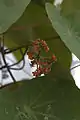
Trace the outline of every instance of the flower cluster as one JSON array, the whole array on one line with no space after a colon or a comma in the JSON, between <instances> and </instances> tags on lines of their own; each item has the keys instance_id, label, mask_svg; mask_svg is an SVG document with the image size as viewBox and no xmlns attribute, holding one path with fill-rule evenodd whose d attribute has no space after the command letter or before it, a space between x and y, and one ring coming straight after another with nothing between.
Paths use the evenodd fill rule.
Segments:
<instances>
[{"instance_id":1,"label":"flower cluster","mask_svg":"<svg viewBox=\"0 0 80 120\"><path fill-rule=\"evenodd\" d=\"M46 53L49 51L49 48L47 44L44 40L36 39L38 40L33 41L31 46L29 48L27 52L28 56L29 59L32 60L31 63L32 68L36 63L37 67L36 71L33 72L33 76L37 77L43 75L41 74L46 74L50 72L51 70L52 63L56 61L57 60L55 55L53 55L50 57L45 57L41 56L41 52L42 48L44 49Z\"/></svg>"}]
</instances>

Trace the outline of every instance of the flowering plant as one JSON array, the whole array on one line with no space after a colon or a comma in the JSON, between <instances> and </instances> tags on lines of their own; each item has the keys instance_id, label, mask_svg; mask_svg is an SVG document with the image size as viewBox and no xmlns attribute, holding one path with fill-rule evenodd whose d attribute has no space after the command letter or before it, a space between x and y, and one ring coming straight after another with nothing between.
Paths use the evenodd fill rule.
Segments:
<instances>
[{"instance_id":1,"label":"flowering plant","mask_svg":"<svg viewBox=\"0 0 80 120\"><path fill-rule=\"evenodd\" d=\"M46 74L50 72L51 70L51 66L53 62L57 62L55 61L57 60L55 55L53 53L51 57L45 57L41 56L41 52L43 48L47 54L48 50L49 52L49 48L46 42L46 41L38 39L34 41L33 41L31 46L29 48L27 52L28 56L28 57L31 61L31 66L33 67L36 63L37 67L37 68L35 72L31 72L33 73L33 76L37 77L41 75L42 74Z\"/></svg>"}]
</instances>

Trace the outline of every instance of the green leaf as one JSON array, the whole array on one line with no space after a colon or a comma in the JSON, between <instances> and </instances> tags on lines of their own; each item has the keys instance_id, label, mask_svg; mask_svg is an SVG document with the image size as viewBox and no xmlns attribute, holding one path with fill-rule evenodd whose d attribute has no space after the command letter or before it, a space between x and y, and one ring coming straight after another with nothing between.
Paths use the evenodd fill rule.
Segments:
<instances>
[{"instance_id":1,"label":"green leaf","mask_svg":"<svg viewBox=\"0 0 80 120\"><path fill-rule=\"evenodd\" d=\"M55 38L57 39L52 39L49 41L47 41L47 43L50 49L49 55L47 56L51 56L53 54L56 56L57 60L58 63L62 65L61 66L65 67L66 69L70 69L71 64L72 60L72 56L69 50L68 48L67 50L67 48L61 40L60 38ZM50 52L51 52L51 53L50 54Z\"/></svg>"},{"instance_id":2,"label":"green leaf","mask_svg":"<svg viewBox=\"0 0 80 120\"><path fill-rule=\"evenodd\" d=\"M5 35L5 39L7 36L7 39L9 39L20 45L24 44L28 44L26 43L28 42L35 39L36 38L36 34L34 30L35 27L42 25L44 25L44 23L47 24L45 23L49 23L47 18L45 14L46 12L44 8L38 5L33 2L31 2L20 19L14 24L12 25L10 29L9 29ZM35 11L37 10L38 12Z\"/></svg>"},{"instance_id":3,"label":"green leaf","mask_svg":"<svg viewBox=\"0 0 80 120\"><path fill-rule=\"evenodd\" d=\"M79 53L80 45L80 37L78 36L77 35L76 31L74 31L73 26L72 28L71 24L65 17L61 16L59 9L55 8L52 4L46 3L46 10L49 18L51 22L53 27L59 35L61 38L61 39L70 50L72 52L79 58L80 58L80 51Z\"/></svg>"},{"instance_id":4,"label":"green leaf","mask_svg":"<svg viewBox=\"0 0 80 120\"><path fill-rule=\"evenodd\" d=\"M7 31L8 28L20 18L28 4L30 3L30 0L15 0L17 1L13 0L0 0L0 34Z\"/></svg>"},{"instance_id":5,"label":"green leaf","mask_svg":"<svg viewBox=\"0 0 80 120\"><path fill-rule=\"evenodd\" d=\"M77 11L76 9L76 11L72 13L67 15L66 17L65 15L66 18L69 22L72 27L73 30L75 31L76 35L80 37L80 17L79 19L80 14L80 10ZM62 10L61 13L63 16Z\"/></svg>"},{"instance_id":6,"label":"green leaf","mask_svg":"<svg viewBox=\"0 0 80 120\"><path fill-rule=\"evenodd\" d=\"M42 6L45 6L45 3L48 2L53 3L55 1L53 0L31 0L38 4Z\"/></svg>"},{"instance_id":7,"label":"green leaf","mask_svg":"<svg viewBox=\"0 0 80 120\"><path fill-rule=\"evenodd\" d=\"M56 32L53 28L47 16L46 15L45 7L44 9L43 7L39 5L34 2L31 2L25 11L22 17L14 24L10 27L10 29L6 32L5 37L5 45L7 45L9 47L16 47L16 45L20 45L27 44L30 42L28 41L34 40L38 38L45 40L46 40L49 46L51 51L57 56L57 58L61 65L67 67L69 69L71 62L71 54L69 50L68 50L64 44L60 39L60 38ZM48 54L49 56L51 55L49 54ZM37 9L37 13L36 11ZM11 42L12 40L12 44ZM14 41L14 45L13 43Z\"/></svg>"},{"instance_id":8,"label":"green leaf","mask_svg":"<svg viewBox=\"0 0 80 120\"><path fill-rule=\"evenodd\" d=\"M77 10L77 11L80 10L80 1L78 0L63 0L63 1L61 5L61 10L64 15L67 15L73 13Z\"/></svg>"},{"instance_id":9,"label":"green leaf","mask_svg":"<svg viewBox=\"0 0 80 120\"><path fill-rule=\"evenodd\" d=\"M12 88L14 84L11 85L1 89L0 92L0 116L2 120L23 120L27 119L32 120L47 120L45 119L54 120L70 120L75 119L79 120L80 118L79 110L80 108L80 103L79 105L80 99L80 92L76 87L74 83L74 82L67 78L67 74L65 77L65 79L63 79L63 77L60 79L56 79L54 78L53 69L52 72L46 76L35 79L29 81L25 81L21 82L21 85L17 88L13 90ZM53 67L54 69L54 66Z\"/></svg>"}]
</instances>

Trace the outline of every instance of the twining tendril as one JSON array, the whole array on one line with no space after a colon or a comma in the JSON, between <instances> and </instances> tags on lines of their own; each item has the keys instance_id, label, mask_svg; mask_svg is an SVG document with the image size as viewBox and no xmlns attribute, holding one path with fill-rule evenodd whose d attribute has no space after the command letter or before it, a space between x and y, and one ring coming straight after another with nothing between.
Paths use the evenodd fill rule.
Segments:
<instances>
[{"instance_id":1,"label":"twining tendril","mask_svg":"<svg viewBox=\"0 0 80 120\"><path fill-rule=\"evenodd\" d=\"M9 73L14 83L16 83L16 81L15 78L12 73L11 70L22 70L24 67L25 66L25 59L24 59L25 54L27 53L27 48L29 47L27 45L23 45L16 48L12 48L12 49L6 49L4 48L4 35L0 35L0 52L4 63L4 65L1 65L0 70L4 71L5 67ZM5 55L9 54L16 51L18 51L19 49L20 52L22 57L19 61L15 63L13 62L13 64L10 65L8 65L8 63L6 62L6 56ZM23 65L20 67L19 68L15 68L14 66L19 64L21 61L23 61ZM25 51L23 52L22 48L25 48ZM14 67L14 68L13 67Z\"/></svg>"}]
</instances>

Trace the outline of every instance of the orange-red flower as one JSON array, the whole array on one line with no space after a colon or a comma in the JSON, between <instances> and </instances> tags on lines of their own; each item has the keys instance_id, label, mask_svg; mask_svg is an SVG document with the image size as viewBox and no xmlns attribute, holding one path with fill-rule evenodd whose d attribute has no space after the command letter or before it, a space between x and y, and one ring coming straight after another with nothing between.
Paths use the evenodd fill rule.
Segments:
<instances>
[{"instance_id":1,"label":"orange-red flower","mask_svg":"<svg viewBox=\"0 0 80 120\"><path fill-rule=\"evenodd\" d=\"M47 44L44 40L41 40L41 44L44 48L47 53L49 50L49 48Z\"/></svg>"},{"instance_id":2,"label":"orange-red flower","mask_svg":"<svg viewBox=\"0 0 80 120\"><path fill-rule=\"evenodd\" d=\"M31 61L34 57L33 56L33 53L29 52L27 52L28 57Z\"/></svg>"},{"instance_id":3,"label":"orange-red flower","mask_svg":"<svg viewBox=\"0 0 80 120\"><path fill-rule=\"evenodd\" d=\"M37 77L41 75L42 74L47 74L51 71L51 67L52 63L56 61L57 60L55 55L53 55L50 57L46 57L46 58L42 56L41 55L42 46L44 48L45 52L48 52L49 50L49 48L47 44L44 40L36 39L38 40L33 41L31 48L30 50L29 48L27 55L28 53L28 58L34 61L31 61L31 66L33 67L35 63L37 66L37 67L36 71L32 72L33 74L33 76Z\"/></svg>"},{"instance_id":4,"label":"orange-red flower","mask_svg":"<svg viewBox=\"0 0 80 120\"><path fill-rule=\"evenodd\" d=\"M54 61L58 60L57 59L55 55L52 55L52 60Z\"/></svg>"}]
</instances>

